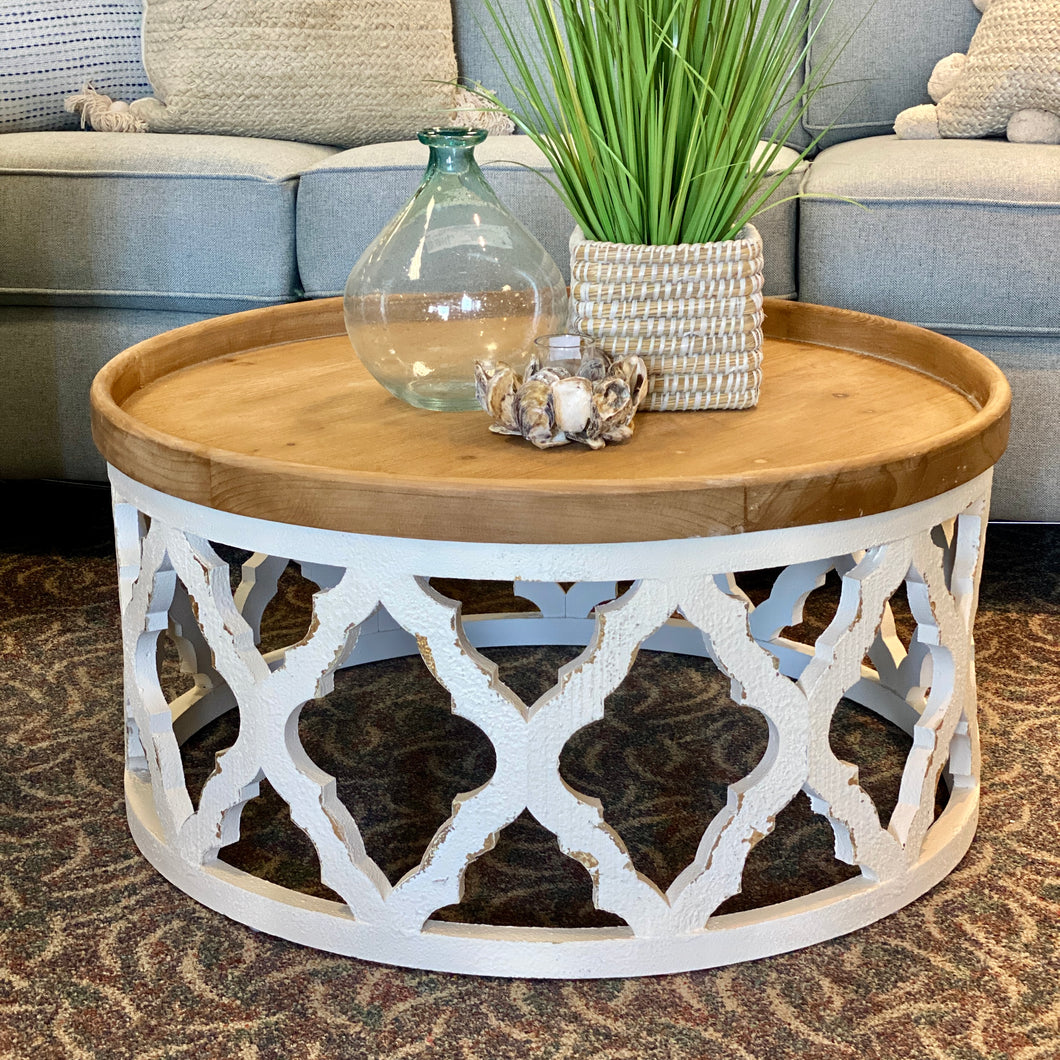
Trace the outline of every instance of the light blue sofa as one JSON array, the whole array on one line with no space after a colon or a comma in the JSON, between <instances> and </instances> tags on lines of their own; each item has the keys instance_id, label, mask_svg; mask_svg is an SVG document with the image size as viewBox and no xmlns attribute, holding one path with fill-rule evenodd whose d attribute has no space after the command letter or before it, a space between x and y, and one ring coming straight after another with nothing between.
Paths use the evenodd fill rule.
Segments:
<instances>
[{"instance_id":1,"label":"light blue sofa","mask_svg":"<svg viewBox=\"0 0 1060 1060\"><path fill-rule=\"evenodd\" d=\"M228 137L47 132L0 135L0 478L102 479L105 469L90 439L87 395L92 376L113 354L145 337L210 315L338 293L362 249L413 191L423 171L426 150L417 143L379 144L342 151L327 146ZM838 0L809 61L841 37L853 34L830 80L839 83L814 100L798 147L828 128L812 164L801 166L777 198L802 190L810 197L780 206L759 219L767 250L767 293L848 307L914 321L953 335L993 356L1010 377L1015 396L1012 441L997 475L993 515L1003 519L1060 520L1060 301L1060 149L984 141L898 141L888 133L898 110L926 100L926 79L939 56L965 49L979 17L970 0ZM571 219L546 183L520 165L541 163L526 137L491 138L476 152L493 186L565 268ZM483 0L454 0L456 50L465 77L502 88L504 79L482 30Z\"/></svg>"},{"instance_id":2,"label":"light blue sofa","mask_svg":"<svg viewBox=\"0 0 1060 1060\"><path fill-rule=\"evenodd\" d=\"M835 85L815 98L806 119L807 134L826 132L804 182L799 210L798 267L799 299L903 319L948 334L990 356L1004 370L1014 392L1009 448L996 469L991 514L996 519L1060 522L1060 146L1011 144L1003 140L899 140L891 133L895 115L906 107L929 101L925 86L937 60L955 52L965 52L981 16L969 0L836 0L813 53L825 55L836 41L850 40L828 79Z\"/></svg>"}]
</instances>

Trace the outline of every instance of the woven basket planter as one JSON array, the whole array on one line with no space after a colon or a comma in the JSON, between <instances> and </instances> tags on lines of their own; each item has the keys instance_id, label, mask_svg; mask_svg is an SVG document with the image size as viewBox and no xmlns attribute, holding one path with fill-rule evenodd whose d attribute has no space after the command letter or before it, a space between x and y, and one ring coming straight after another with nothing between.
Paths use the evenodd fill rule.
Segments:
<instances>
[{"instance_id":1,"label":"woven basket planter","mask_svg":"<svg viewBox=\"0 0 1060 1060\"><path fill-rule=\"evenodd\" d=\"M761 381L763 257L761 237L753 225L747 225L737 239L712 243L662 246L621 244L585 240L578 228L571 239L571 328L591 338L614 356L636 353L645 360L649 373L649 391L640 411L671 411L751 408L757 403Z\"/></svg>"}]
</instances>

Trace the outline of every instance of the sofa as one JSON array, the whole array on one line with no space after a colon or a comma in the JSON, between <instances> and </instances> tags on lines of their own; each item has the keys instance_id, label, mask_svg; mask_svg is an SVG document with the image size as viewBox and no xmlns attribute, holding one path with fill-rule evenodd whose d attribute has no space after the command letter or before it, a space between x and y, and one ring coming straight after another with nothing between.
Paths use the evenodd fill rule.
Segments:
<instances>
[{"instance_id":1,"label":"sofa","mask_svg":"<svg viewBox=\"0 0 1060 1060\"><path fill-rule=\"evenodd\" d=\"M0 133L0 477L100 481L106 473L89 432L88 393L93 374L114 354L145 337L213 315L339 293L360 252L418 185L427 150L411 139L348 148L259 137L170 133L131 134L63 129ZM775 196L779 205L759 218L767 255L767 294L845 307L911 321L954 336L992 357L1008 375L1014 394L1010 448L997 470L992 515L1003 520L1060 521L1060 299L1060 147L993 140L899 140L890 131L899 110L925 101L928 78L939 57L966 49L980 17L970 0L836 0L810 46L806 66L829 62L829 86L814 98L790 147L816 146ZM526 136L492 136L475 152L495 190L565 268L572 220L548 184L526 168L543 162ZM481 0L453 0L453 33L461 77L506 91ZM507 0L507 7L519 17L522 0Z\"/></svg>"}]
</instances>

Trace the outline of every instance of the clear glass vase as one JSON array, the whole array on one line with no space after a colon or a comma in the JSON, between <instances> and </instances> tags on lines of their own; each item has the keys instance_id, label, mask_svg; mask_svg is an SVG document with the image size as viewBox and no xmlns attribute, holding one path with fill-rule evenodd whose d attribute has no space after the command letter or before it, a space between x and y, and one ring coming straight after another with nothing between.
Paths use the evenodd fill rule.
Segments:
<instances>
[{"instance_id":1,"label":"clear glass vase","mask_svg":"<svg viewBox=\"0 0 1060 1060\"><path fill-rule=\"evenodd\" d=\"M426 129L418 137L431 151L422 185L366 250L349 275L344 297L345 324L355 352L374 377L394 395L420 408L451 411L476 409L474 362L503 360L521 373L532 355L535 337L565 328L568 290L560 270L542 246L500 202L474 160L474 148L488 136L485 130L458 127Z\"/></svg>"}]
</instances>

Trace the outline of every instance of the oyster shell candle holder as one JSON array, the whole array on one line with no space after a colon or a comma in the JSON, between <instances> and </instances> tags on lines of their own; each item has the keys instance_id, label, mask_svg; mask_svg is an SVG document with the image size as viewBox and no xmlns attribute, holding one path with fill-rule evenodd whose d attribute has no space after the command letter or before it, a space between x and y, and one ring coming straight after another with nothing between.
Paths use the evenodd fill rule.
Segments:
<instances>
[{"instance_id":1,"label":"oyster shell candle holder","mask_svg":"<svg viewBox=\"0 0 1060 1060\"><path fill-rule=\"evenodd\" d=\"M535 354L522 378L508 363L475 362L476 398L493 420L489 430L500 434L521 436L543 450L576 442L597 450L607 443L625 442L633 436L633 418L649 387L645 362L637 355L615 358L579 336L549 336L537 340ZM543 364L538 358L544 353L550 358Z\"/></svg>"}]
</instances>

